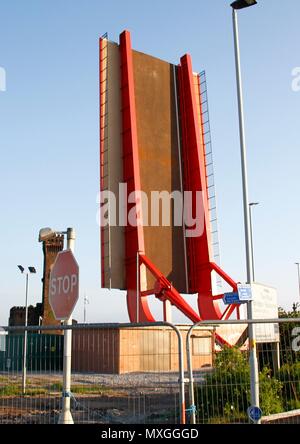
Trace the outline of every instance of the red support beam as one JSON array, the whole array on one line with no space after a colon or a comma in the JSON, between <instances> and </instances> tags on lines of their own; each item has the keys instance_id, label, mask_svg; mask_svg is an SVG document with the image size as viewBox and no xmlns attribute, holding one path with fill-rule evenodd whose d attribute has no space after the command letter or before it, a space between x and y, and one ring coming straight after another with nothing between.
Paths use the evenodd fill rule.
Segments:
<instances>
[{"instance_id":1,"label":"red support beam","mask_svg":"<svg viewBox=\"0 0 300 444\"><path fill-rule=\"evenodd\" d=\"M176 306L179 310L195 323L196 323L202 320L199 316L190 306L168 280L154 264L145 256L141 255L140 259L141 261L153 275L157 279L155 289L155 293L158 298L162 300L166 299L170 301L172 305Z\"/></svg>"},{"instance_id":2,"label":"red support beam","mask_svg":"<svg viewBox=\"0 0 300 444\"><path fill-rule=\"evenodd\" d=\"M196 193L201 191L202 217L204 224L202 232L196 237L187 238L186 241L188 256L189 278L189 287L191 293L198 293L198 302L199 312L202 319L222 319L222 314L218 302L221 296L213 296L211 271L215 271L220 276L236 291L236 284L222 269L212 262L212 252L211 229L209 214L209 200L207 184L207 177L205 151L205 144L203 138L203 121L199 125L199 120L197 102L197 93L199 93L200 113L202 117L201 106L201 88L199 77L196 80L193 72L191 59L189 55L185 55L181 59L178 69L179 85L179 93L181 113L182 150L184 182L184 187L185 191L191 191L193 195L192 207L193 211L193 215L196 215L196 204L200 205L196 200ZM196 94L195 79L199 90ZM236 306L229 310L231 313L235 310Z\"/></svg>"},{"instance_id":3,"label":"red support beam","mask_svg":"<svg viewBox=\"0 0 300 444\"><path fill-rule=\"evenodd\" d=\"M141 188L138 145L136 114L135 95L132 53L131 39L129 31L124 31L120 36L121 77L122 117L123 164L123 169L124 181L127 185L127 198L131 192L140 192ZM143 218L142 211L140 207L136 213L139 213L139 221L136 227L127 224L125 228L125 260L128 313L131 321L150 322L155 321L150 312L147 301L147 297L137 297L137 290L140 294L140 288L137 289L137 252L144 254L144 238L142 222ZM136 208L137 197L134 204L128 204L128 213ZM137 299L139 300L139 307L137 307Z\"/></svg>"},{"instance_id":4,"label":"red support beam","mask_svg":"<svg viewBox=\"0 0 300 444\"><path fill-rule=\"evenodd\" d=\"M220 319L222 316L218 303L213 299L211 273L211 240L208 201L206 172L205 161L205 148L202 136L202 130L199 124L197 112L196 90L195 87L191 59L189 55L185 55L181 60L179 68L179 89L181 112L182 146L183 152L184 174L184 190L193 192L193 214L196 214L195 205L196 207L196 193L201 191L202 201L202 207L204 224L202 233L197 237L191 237L186 240L187 245L190 281L190 293L199 292L198 303L200 315L203 319Z\"/></svg>"}]
</instances>

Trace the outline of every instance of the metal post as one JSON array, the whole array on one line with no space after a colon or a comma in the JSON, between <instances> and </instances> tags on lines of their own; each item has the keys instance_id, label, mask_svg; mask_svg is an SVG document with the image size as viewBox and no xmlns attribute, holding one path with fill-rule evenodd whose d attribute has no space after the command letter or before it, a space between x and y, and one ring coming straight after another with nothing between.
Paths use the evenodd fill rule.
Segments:
<instances>
[{"instance_id":1,"label":"metal post","mask_svg":"<svg viewBox=\"0 0 300 444\"><path fill-rule=\"evenodd\" d=\"M137 252L136 263L136 322L139 323L139 312L140 286L140 263L139 252Z\"/></svg>"},{"instance_id":2,"label":"metal post","mask_svg":"<svg viewBox=\"0 0 300 444\"><path fill-rule=\"evenodd\" d=\"M187 365L188 376L189 388L189 400L190 408L189 406L190 416L190 424L196 424L196 409L194 389L193 365L192 358L191 341L192 333L196 327L200 327L203 321L200 322L195 324L191 326L187 334L186 339L186 343ZM207 327L208 331L212 330L212 342L214 345L215 328L211 327Z\"/></svg>"},{"instance_id":3,"label":"metal post","mask_svg":"<svg viewBox=\"0 0 300 444\"><path fill-rule=\"evenodd\" d=\"M253 281L253 270L252 251L250 227L249 206L248 189L247 166L244 116L243 97L242 82L240 57L239 36L237 11L233 8L233 27L234 33L235 55L236 68L237 88L238 101L239 119L241 158L243 193L244 216L245 234L246 257L247 269L247 282L252 285ZM248 328L249 332L249 339L250 357L249 359L251 375L251 405L259 407L259 378L257 357L255 335L255 327L251 322ZM252 320L253 316L252 307L252 302L248 302L248 319Z\"/></svg>"},{"instance_id":4,"label":"metal post","mask_svg":"<svg viewBox=\"0 0 300 444\"><path fill-rule=\"evenodd\" d=\"M191 411L191 418L190 423L192 424L196 424L196 408L195 404L194 387L193 369L191 351L190 344L190 340L192 332L193 332L194 326L192 326L188 332L186 340L187 365L188 367L189 389L189 399Z\"/></svg>"},{"instance_id":5,"label":"metal post","mask_svg":"<svg viewBox=\"0 0 300 444\"><path fill-rule=\"evenodd\" d=\"M172 306L171 302L167 299L163 301L163 309L164 321L171 323L172 323Z\"/></svg>"},{"instance_id":6,"label":"metal post","mask_svg":"<svg viewBox=\"0 0 300 444\"><path fill-rule=\"evenodd\" d=\"M86 296L86 292L84 295L83 308L83 323L86 324L86 306L88 302L88 300Z\"/></svg>"},{"instance_id":7,"label":"metal post","mask_svg":"<svg viewBox=\"0 0 300 444\"><path fill-rule=\"evenodd\" d=\"M249 214L250 226L251 244L252 262L252 277L254 283L255 281L255 274L254 255L254 248L253 233L252 214L252 207L259 205L259 203L257 202L253 202L249 204Z\"/></svg>"},{"instance_id":8,"label":"metal post","mask_svg":"<svg viewBox=\"0 0 300 444\"><path fill-rule=\"evenodd\" d=\"M29 273L26 273L26 287L25 308L25 329L24 334L23 355L23 359L22 380L22 394L25 395L26 391L26 385L27 365L27 329L26 329L28 325L28 277Z\"/></svg>"},{"instance_id":9,"label":"metal post","mask_svg":"<svg viewBox=\"0 0 300 444\"><path fill-rule=\"evenodd\" d=\"M300 264L298 263L296 263L297 268L298 272L298 279L299 295L299 301L300 299Z\"/></svg>"},{"instance_id":10,"label":"metal post","mask_svg":"<svg viewBox=\"0 0 300 444\"><path fill-rule=\"evenodd\" d=\"M255 276L254 259L254 251L253 234L252 216L252 208L250 203L249 208L249 216L250 226L251 244L252 262L252 274L253 282L255 282Z\"/></svg>"},{"instance_id":11,"label":"metal post","mask_svg":"<svg viewBox=\"0 0 300 444\"><path fill-rule=\"evenodd\" d=\"M63 372L63 382L62 405L62 411L59 417L58 424L74 424L74 423L70 408L71 404L71 362L72 340L72 330L67 328L64 332L64 349ZM74 252L75 238L75 230L72 228L67 228L67 248L73 252ZM63 323L67 326L72 326L72 317L71 317Z\"/></svg>"},{"instance_id":12,"label":"metal post","mask_svg":"<svg viewBox=\"0 0 300 444\"><path fill-rule=\"evenodd\" d=\"M86 324L86 306L85 297L84 300L84 324Z\"/></svg>"},{"instance_id":13,"label":"metal post","mask_svg":"<svg viewBox=\"0 0 300 444\"><path fill-rule=\"evenodd\" d=\"M180 419L181 419L180 423L182 424L186 424L186 414L185 393L185 388L184 367L184 363L183 346L183 342L182 337L179 330L177 330L178 342L179 346L179 361L180 381L179 380L180 388L180 406L181 404L180 413ZM175 330L176 332L176 329L173 327Z\"/></svg>"},{"instance_id":14,"label":"metal post","mask_svg":"<svg viewBox=\"0 0 300 444\"><path fill-rule=\"evenodd\" d=\"M177 336L178 340L179 363L179 393L180 415L180 424L186 425L186 414L185 391L185 383L184 360L183 339L180 330L176 326L168 322L163 322L159 323L155 323L151 325L159 325L159 324L168 326L172 328L175 332Z\"/></svg>"}]
</instances>

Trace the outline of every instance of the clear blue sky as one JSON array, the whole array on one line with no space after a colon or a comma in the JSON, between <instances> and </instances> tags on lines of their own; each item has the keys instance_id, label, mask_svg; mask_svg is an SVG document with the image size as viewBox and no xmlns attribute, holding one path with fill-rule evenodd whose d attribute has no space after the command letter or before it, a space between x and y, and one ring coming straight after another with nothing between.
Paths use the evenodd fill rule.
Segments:
<instances>
[{"instance_id":1,"label":"clear blue sky","mask_svg":"<svg viewBox=\"0 0 300 444\"><path fill-rule=\"evenodd\" d=\"M99 186L98 97L98 37L107 31L111 39L116 40L123 29L131 30L134 48L176 63L185 52L192 54L194 70L207 72L218 203L222 266L233 278L245 281L245 264L238 127L230 0L166 0L162 1L108 0L2 0L0 4L0 64L7 72L7 92L0 92L0 191L1 213L0 248L0 324L6 324L10 306L24 304L25 283L17 268L17 263L37 266L38 274L30 279L30 302L35 303L41 300L42 251L37 239L40 227L52 226L58 229L74 226L77 232L76 255L81 268L81 297L74 315L80 322L83 317L83 293L89 295L88 321L127 321L125 300L122 294L100 290L99 231L96 221L96 199ZM300 260L299 222L300 216L299 191L300 142L299 135L300 93L292 92L292 69L300 65L299 36L300 0L259 0L259 6L240 13L241 40L251 200L260 201L261 205L254 210L254 232L257 281L278 287L281 305L288 307L298 299L297 278L295 261Z\"/></svg>"}]
</instances>

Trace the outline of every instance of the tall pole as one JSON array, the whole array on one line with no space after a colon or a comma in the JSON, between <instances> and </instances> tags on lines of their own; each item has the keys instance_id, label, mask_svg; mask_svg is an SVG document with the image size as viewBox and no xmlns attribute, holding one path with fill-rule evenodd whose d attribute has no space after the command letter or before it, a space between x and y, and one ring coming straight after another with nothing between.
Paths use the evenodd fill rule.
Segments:
<instances>
[{"instance_id":1,"label":"tall pole","mask_svg":"<svg viewBox=\"0 0 300 444\"><path fill-rule=\"evenodd\" d=\"M86 307L89 303L89 300L85 292L84 297L84 324L86 324L87 320L87 312Z\"/></svg>"},{"instance_id":2,"label":"tall pole","mask_svg":"<svg viewBox=\"0 0 300 444\"><path fill-rule=\"evenodd\" d=\"M23 354L23 358L22 379L22 394L25 395L26 391L26 385L27 365L27 336L28 316L28 278L29 274L27 271L26 276L26 286L25 307L25 328L24 335Z\"/></svg>"},{"instance_id":3,"label":"tall pole","mask_svg":"<svg viewBox=\"0 0 300 444\"><path fill-rule=\"evenodd\" d=\"M62 411L59 417L58 424L74 424L73 418L71 412L71 362L72 340L72 329L64 330L64 349L63 372L63 384L62 407ZM74 252L75 240L75 230L72 228L67 228L67 249ZM63 323L67 326L72 326L72 315L70 318Z\"/></svg>"},{"instance_id":4,"label":"tall pole","mask_svg":"<svg viewBox=\"0 0 300 444\"><path fill-rule=\"evenodd\" d=\"M139 312L140 294L140 254L138 250L136 258L136 322L139 323Z\"/></svg>"},{"instance_id":5,"label":"tall pole","mask_svg":"<svg viewBox=\"0 0 300 444\"><path fill-rule=\"evenodd\" d=\"M256 203L250 203L249 206L249 213L250 225L251 243L252 261L252 274L253 282L255 282L255 267L254 254L254 250L253 231L252 214L252 210L253 206L256 206L260 204L258 203L254 202Z\"/></svg>"},{"instance_id":6,"label":"tall pole","mask_svg":"<svg viewBox=\"0 0 300 444\"><path fill-rule=\"evenodd\" d=\"M300 299L300 263L296 263L297 268L298 272L298 281L299 297L299 301Z\"/></svg>"},{"instance_id":7,"label":"tall pole","mask_svg":"<svg viewBox=\"0 0 300 444\"><path fill-rule=\"evenodd\" d=\"M244 115L243 94L240 57L239 34L237 11L233 8L233 27L234 33L235 55L236 68L237 88L238 101L239 121L240 138L241 158L243 193L244 218L245 236L247 275L247 282L252 285L253 281L253 271L252 250L250 226L249 196L248 189L247 164ZM251 375L251 405L259 407L259 379L255 335L255 327L252 323L248 326L249 336L249 359ZM248 302L248 319L252 321L253 317L252 301Z\"/></svg>"}]
</instances>

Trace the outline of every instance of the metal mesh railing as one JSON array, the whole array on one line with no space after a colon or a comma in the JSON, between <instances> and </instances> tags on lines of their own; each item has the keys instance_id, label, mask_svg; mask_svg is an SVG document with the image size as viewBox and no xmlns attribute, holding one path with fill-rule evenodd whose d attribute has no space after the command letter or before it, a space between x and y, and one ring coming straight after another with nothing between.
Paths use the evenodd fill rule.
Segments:
<instances>
[{"instance_id":1,"label":"metal mesh railing","mask_svg":"<svg viewBox=\"0 0 300 444\"><path fill-rule=\"evenodd\" d=\"M190 400L196 413L195 422L199 424L212 424L249 423L248 409L251 405L251 392L250 387L251 373L249 363L249 345L247 337L248 321L228 321L217 324L201 323L212 328L229 343L235 346L220 346L217 342L214 352L213 366L206 369L197 369L194 365L190 385L190 398L194 393L194 399ZM259 375L259 391L260 407L262 411L261 423L300 423L300 319L287 320L279 319L272 321L268 320L254 321L257 341L256 345Z\"/></svg>"},{"instance_id":2,"label":"metal mesh railing","mask_svg":"<svg viewBox=\"0 0 300 444\"><path fill-rule=\"evenodd\" d=\"M172 327L160 323L146 326L131 326L127 324L88 325L65 327L55 327L56 334L47 334L48 329L33 331L29 326L28 341L26 391L22 394L22 379L24 328L2 328L0 339L0 423L27 424L57 424L62 405L63 374L62 370L63 360L63 329L72 328L72 347L71 408L74 423L121 424L175 424L180 422L182 397L180 385L182 382L178 336Z\"/></svg>"},{"instance_id":3,"label":"metal mesh railing","mask_svg":"<svg viewBox=\"0 0 300 444\"><path fill-rule=\"evenodd\" d=\"M184 421L183 408L189 423L193 415L197 424L233 424L249 422L247 411L251 404L250 388L251 374L249 364L248 321L233 321L203 322L199 325L175 327L170 324L160 323L143 325L133 324L103 324L54 327L28 327L26 390L23 394L22 382L24 327L11 327L0 330L0 424L57 424L62 407L63 373L63 330L72 329L72 358L71 411L75 424L177 424ZM260 407L262 411L262 423L300 423L300 319L276 319L255 321L256 344L259 372ZM187 367L183 364L182 339L187 339ZM184 383L189 391L185 394ZM219 337L225 341L221 346Z\"/></svg>"}]
</instances>

